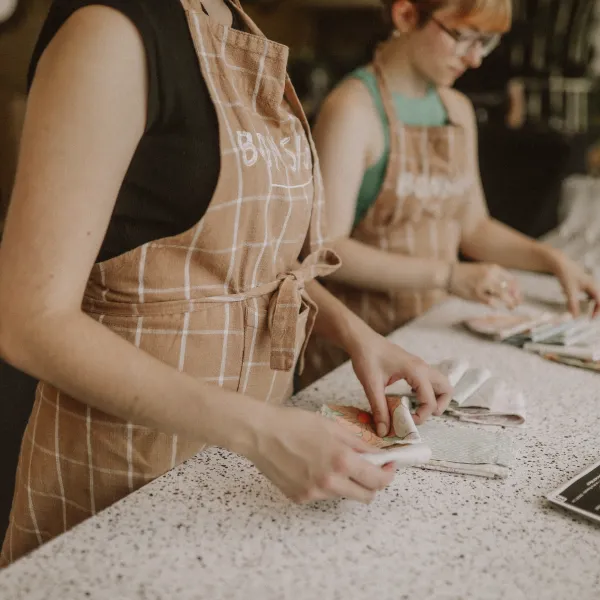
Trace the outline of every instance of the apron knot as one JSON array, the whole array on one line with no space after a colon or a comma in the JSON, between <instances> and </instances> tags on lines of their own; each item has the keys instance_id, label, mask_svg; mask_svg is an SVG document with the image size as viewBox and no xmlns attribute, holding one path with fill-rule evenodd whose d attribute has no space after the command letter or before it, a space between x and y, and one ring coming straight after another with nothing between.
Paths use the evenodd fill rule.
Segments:
<instances>
[{"instance_id":1,"label":"apron knot","mask_svg":"<svg viewBox=\"0 0 600 600\"><path fill-rule=\"evenodd\" d=\"M302 371L304 360L304 352L313 327L318 308L305 291L305 283L319 276L325 276L336 270L341 263L339 257L331 250L322 249L309 255L297 269L278 274L279 285L269 302L268 316L269 328L271 336L271 347L270 368L274 370L290 371L294 367L297 349L298 322L303 304L308 311L305 336L299 355L300 362L299 367Z\"/></svg>"},{"instance_id":2,"label":"apron knot","mask_svg":"<svg viewBox=\"0 0 600 600\"><path fill-rule=\"evenodd\" d=\"M293 272L289 272L277 276L280 283L278 288L270 300L269 307L269 327L271 335L271 350L270 367L274 370L290 371L294 366L296 350L296 330L302 302L301 297L301 291L304 287L304 281Z\"/></svg>"}]
</instances>

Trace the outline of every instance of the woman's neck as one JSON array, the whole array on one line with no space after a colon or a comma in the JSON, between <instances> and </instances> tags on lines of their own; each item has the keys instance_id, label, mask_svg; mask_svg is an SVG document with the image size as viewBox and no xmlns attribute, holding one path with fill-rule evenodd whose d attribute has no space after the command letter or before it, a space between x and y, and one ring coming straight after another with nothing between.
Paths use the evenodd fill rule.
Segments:
<instances>
[{"instance_id":1,"label":"woman's neck","mask_svg":"<svg viewBox=\"0 0 600 600\"><path fill-rule=\"evenodd\" d=\"M430 81L417 71L411 62L403 38L392 38L382 44L379 56L380 64L386 76L386 79L392 91L403 95L407 97L417 98L424 97L431 86Z\"/></svg>"}]
</instances>

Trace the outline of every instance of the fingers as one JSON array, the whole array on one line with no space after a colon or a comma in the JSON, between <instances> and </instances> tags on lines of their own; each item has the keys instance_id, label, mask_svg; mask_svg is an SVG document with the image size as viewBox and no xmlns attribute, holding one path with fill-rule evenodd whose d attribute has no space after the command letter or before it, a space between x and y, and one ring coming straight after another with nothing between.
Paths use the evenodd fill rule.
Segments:
<instances>
[{"instance_id":1,"label":"fingers","mask_svg":"<svg viewBox=\"0 0 600 600\"><path fill-rule=\"evenodd\" d=\"M428 373L429 367L425 363L412 368L405 377L405 379L415 393L419 406L413 416L414 420L417 425L424 423L434 412L437 414L438 406L435 392Z\"/></svg>"},{"instance_id":2,"label":"fingers","mask_svg":"<svg viewBox=\"0 0 600 600\"><path fill-rule=\"evenodd\" d=\"M580 309L579 302L579 286L575 282L575 281L568 277L563 277L561 280L562 287L564 292L566 296L568 309L571 314L575 317L579 316Z\"/></svg>"},{"instance_id":3,"label":"fingers","mask_svg":"<svg viewBox=\"0 0 600 600\"><path fill-rule=\"evenodd\" d=\"M593 279L590 278L585 284L583 289L594 304L593 317L597 317L600 312L600 288Z\"/></svg>"},{"instance_id":4,"label":"fingers","mask_svg":"<svg viewBox=\"0 0 600 600\"><path fill-rule=\"evenodd\" d=\"M519 284L515 278L513 277L509 283L509 287L508 290L511 296L516 304L517 306L523 302L523 298L521 290Z\"/></svg>"},{"instance_id":5,"label":"fingers","mask_svg":"<svg viewBox=\"0 0 600 600\"><path fill-rule=\"evenodd\" d=\"M367 505L372 502L376 494L376 490L368 489L348 478L342 475L334 474L327 482L327 487L324 496L329 499L340 498L345 498L357 501Z\"/></svg>"},{"instance_id":6,"label":"fingers","mask_svg":"<svg viewBox=\"0 0 600 600\"><path fill-rule=\"evenodd\" d=\"M381 437L385 437L388 433L390 429L390 418L389 409L385 394L385 390L383 382L378 382L370 375L363 383L364 390L371 407L377 434Z\"/></svg>"},{"instance_id":7,"label":"fingers","mask_svg":"<svg viewBox=\"0 0 600 600\"><path fill-rule=\"evenodd\" d=\"M385 470L380 467L367 462L359 453L350 453L343 465L342 473L347 473L350 479L364 488L371 491L380 491L389 485L393 479L394 475L394 471Z\"/></svg>"},{"instance_id":8,"label":"fingers","mask_svg":"<svg viewBox=\"0 0 600 600\"><path fill-rule=\"evenodd\" d=\"M476 291L478 298L481 302L495 306L499 303L511 309L515 308L521 301L521 296L518 284L513 276L507 271L495 265L486 268L485 274L477 287Z\"/></svg>"},{"instance_id":9,"label":"fingers","mask_svg":"<svg viewBox=\"0 0 600 600\"><path fill-rule=\"evenodd\" d=\"M452 399L453 388L450 384L449 380L438 371L430 367L431 374L430 379L437 403L437 410L433 412L437 416L441 416L447 409Z\"/></svg>"},{"instance_id":10,"label":"fingers","mask_svg":"<svg viewBox=\"0 0 600 600\"><path fill-rule=\"evenodd\" d=\"M360 454L349 448L339 453L330 467L320 478L316 480L315 484L303 493L292 498L299 503L307 503L316 501L343 497L363 503L370 503L374 498L376 493L386 488L393 480L395 473L393 465L382 467L373 465L362 458Z\"/></svg>"}]
</instances>

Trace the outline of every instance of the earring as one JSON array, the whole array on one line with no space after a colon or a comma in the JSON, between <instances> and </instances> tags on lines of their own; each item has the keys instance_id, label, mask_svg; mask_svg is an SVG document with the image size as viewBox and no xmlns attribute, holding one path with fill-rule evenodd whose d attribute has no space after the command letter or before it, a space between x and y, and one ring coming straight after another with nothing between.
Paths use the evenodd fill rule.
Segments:
<instances>
[{"instance_id":1,"label":"earring","mask_svg":"<svg viewBox=\"0 0 600 600\"><path fill-rule=\"evenodd\" d=\"M397 29L394 29L391 34L391 37L394 38L398 38L402 36L402 32Z\"/></svg>"}]
</instances>

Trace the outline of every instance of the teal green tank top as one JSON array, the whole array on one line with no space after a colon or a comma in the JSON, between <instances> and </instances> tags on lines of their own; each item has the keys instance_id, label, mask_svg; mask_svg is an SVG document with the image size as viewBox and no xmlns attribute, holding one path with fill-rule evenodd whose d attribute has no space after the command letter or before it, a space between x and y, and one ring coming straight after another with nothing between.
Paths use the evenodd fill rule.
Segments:
<instances>
[{"instance_id":1,"label":"teal green tank top","mask_svg":"<svg viewBox=\"0 0 600 600\"><path fill-rule=\"evenodd\" d=\"M383 184L390 152L390 139L389 126L375 74L366 67L362 67L352 72L348 77L358 79L367 87L382 122L384 134L384 149L380 159L365 171L357 199L354 226L358 224L375 201ZM397 117L403 124L410 126L424 126L429 127L442 126L448 123L448 117L446 109L435 87L431 87L427 94L421 98L413 98L404 96L400 94L393 94L393 100Z\"/></svg>"}]
</instances>

